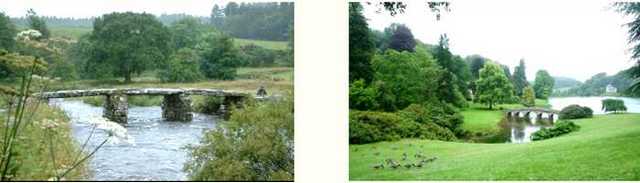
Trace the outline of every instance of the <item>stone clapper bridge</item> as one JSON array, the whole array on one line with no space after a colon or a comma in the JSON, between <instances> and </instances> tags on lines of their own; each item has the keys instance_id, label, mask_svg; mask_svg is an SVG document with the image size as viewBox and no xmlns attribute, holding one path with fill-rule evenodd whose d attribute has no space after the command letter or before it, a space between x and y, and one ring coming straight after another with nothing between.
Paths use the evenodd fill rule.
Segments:
<instances>
[{"instance_id":1,"label":"stone clapper bridge","mask_svg":"<svg viewBox=\"0 0 640 183\"><path fill-rule=\"evenodd\" d=\"M538 119L544 119L542 118L550 119L550 121L554 122L555 118L558 117L559 111L550 109L540 108L523 108L519 109L515 109L507 110L505 112L508 117L529 117L534 116Z\"/></svg>"},{"instance_id":2,"label":"stone clapper bridge","mask_svg":"<svg viewBox=\"0 0 640 183\"><path fill-rule=\"evenodd\" d=\"M106 98L104 105L104 109L103 116L110 120L120 123L127 123L128 105L127 100L127 96L134 95L148 95L165 96L161 105L162 109L162 117L167 120L172 121L191 121L193 117L193 113L191 95L201 95L223 97L223 101L218 112L223 114L227 112L224 106L229 106L233 104L237 104L252 94L246 93L232 91L228 91L216 89L182 89L160 88L148 88L136 89L127 88L123 89L99 89L77 90L71 90L40 93L40 97L45 99L58 98L87 97L85 96L105 96ZM266 98L263 96L258 96L257 99L261 99Z\"/></svg>"}]
</instances>

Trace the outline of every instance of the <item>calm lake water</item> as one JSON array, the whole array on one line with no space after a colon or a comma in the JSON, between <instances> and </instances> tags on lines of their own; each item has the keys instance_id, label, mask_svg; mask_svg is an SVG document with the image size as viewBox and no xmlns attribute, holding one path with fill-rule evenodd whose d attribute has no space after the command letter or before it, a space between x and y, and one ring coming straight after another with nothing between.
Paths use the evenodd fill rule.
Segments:
<instances>
[{"instance_id":1,"label":"calm lake water","mask_svg":"<svg viewBox=\"0 0 640 183\"><path fill-rule=\"evenodd\" d=\"M187 152L183 147L189 144L198 144L204 130L214 128L217 117L195 113L192 122L178 122L164 121L161 116L161 110L160 106L148 107L137 107L129 106L128 124L124 125L135 143L105 144L92 158L90 164L94 175L88 179L97 181L110 180L114 181L121 180L134 181L138 180L171 181L187 180L187 175L183 170L183 166L187 159ZM51 104L62 108L72 121L73 136L81 146L92 131L92 127L87 121L92 116L101 116L103 108L92 106L76 100L65 100L58 99L51 100ZM106 138L106 132L96 129L85 151L93 150L97 146Z\"/></svg>"},{"instance_id":2,"label":"calm lake water","mask_svg":"<svg viewBox=\"0 0 640 183\"><path fill-rule=\"evenodd\" d=\"M524 143L531 142L531 135L535 132L541 129L553 126L550 120L546 119L541 119L543 120L532 118L530 119L514 117L505 117L504 121L501 124L503 130L501 133L504 137L504 141L511 143ZM610 98L623 100L628 109L627 112L640 113L640 99L625 97L561 97L557 98L550 98L549 103L552 109L559 110L569 105L575 104L590 107L594 112L594 114L604 114L601 105L601 100Z\"/></svg>"}]
</instances>

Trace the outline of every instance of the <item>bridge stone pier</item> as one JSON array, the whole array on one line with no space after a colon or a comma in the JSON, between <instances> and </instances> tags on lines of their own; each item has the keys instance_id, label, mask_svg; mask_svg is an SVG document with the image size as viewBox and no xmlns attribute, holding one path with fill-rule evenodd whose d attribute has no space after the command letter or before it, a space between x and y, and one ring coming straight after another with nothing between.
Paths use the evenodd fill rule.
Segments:
<instances>
[{"instance_id":1,"label":"bridge stone pier","mask_svg":"<svg viewBox=\"0 0 640 183\"><path fill-rule=\"evenodd\" d=\"M162 108L162 118L172 121L191 121L193 117L192 102L190 95L180 94L173 94L171 95L165 95L161 106Z\"/></svg>"},{"instance_id":2,"label":"bridge stone pier","mask_svg":"<svg viewBox=\"0 0 640 183\"><path fill-rule=\"evenodd\" d=\"M133 95L150 95L163 96L164 99L161 105L163 118L170 121L191 121L193 118L193 112L191 95L200 95L222 97L224 98L218 114L226 118L228 117L228 107L240 105L243 100L251 94L237 92L212 89L178 89L156 88L147 88L145 89L103 89L81 90L72 90L52 92L44 92L39 94L39 97L47 99L52 98L64 98L94 96L105 96L104 111L103 116L108 119L120 123L127 123L128 109L127 97Z\"/></svg>"}]
</instances>

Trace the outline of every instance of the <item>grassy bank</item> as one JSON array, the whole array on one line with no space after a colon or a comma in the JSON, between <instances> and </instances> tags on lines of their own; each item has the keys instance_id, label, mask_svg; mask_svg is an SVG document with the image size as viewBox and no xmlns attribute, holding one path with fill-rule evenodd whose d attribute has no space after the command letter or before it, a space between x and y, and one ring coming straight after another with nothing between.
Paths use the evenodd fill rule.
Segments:
<instances>
[{"instance_id":1,"label":"grassy bank","mask_svg":"<svg viewBox=\"0 0 640 183\"><path fill-rule=\"evenodd\" d=\"M349 161L350 179L355 180L636 180L640 179L640 143L640 114L625 114L621 115L598 115L593 118L574 121L581 126L580 130L569 134L551 139L524 144L498 144L464 143L409 139L393 142L385 142L362 145L350 145ZM381 163L387 158L392 158L401 163L416 161L412 156L419 151L428 157L437 156L438 160L427 164L423 168L373 169L372 165ZM401 161L402 153L408 153L411 157L406 161Z\"/></svg>"},{"instance_id":2,"label":"grassy bank","mask_svg":"<svg viewBox=\"0 0 640 183\"><path fill-rule=\"evenodd\" d=\"M490 110L485 106L481 104L476 103L472 103L469 107L462 110L461 113L464 118L463 129L473 132L495 132L499 130L498 124L504 115L503 110L507 109L524 108L525 106L518 104L503 104L497 105L495 109ZM547 100L536 99L536 107L549 108L550 106Z\"/></svg>"},{"instance_id":3,"label":"grassy bank","mask_svg":"<svg viewBox=\"0 0 640 183\"><path fill-rule=\"evenodd\" d=\"M71 166L80 148L71 135L71 129L69 120L61 110L48 106L45 104L40 104L37 114L33 118L33 122L23 125L20 129L17 146L15 146L17 150L16 161L19 166L16 173L16 177L12 180L47 180L54 176L55 169L53 167L49 144L51 140L55 157L56 167L58 167L58 171L65 170ZM78 168L70 172L65 178L67 180L82 180L86 178L88 173L88 168L85 163ZM53 128L54 135L50 138L46 135L47 131L43 126L44 120L54 120L58 123L57 127ZM1 129L5 129L6 112L0 112L0 121ZM4 135L4 130L0 130L0 136ZM28 119L29 113L25 113L26 119Z\"/></svg>"}]
</instances>

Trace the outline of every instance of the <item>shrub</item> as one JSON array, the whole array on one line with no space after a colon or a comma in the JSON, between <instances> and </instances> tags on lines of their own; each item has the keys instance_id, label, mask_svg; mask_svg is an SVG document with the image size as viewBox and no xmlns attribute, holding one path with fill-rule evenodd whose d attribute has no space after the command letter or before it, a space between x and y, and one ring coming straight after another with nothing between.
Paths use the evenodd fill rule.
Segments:
<instances>
[{"instance_id":1,"label":"shrub","mask_svg":"<svg viewBox=\"0 0 640 183\"><path fill-rule=\"evenodd\" d=\"M160 80L164 82L192 82L201 80L205 77L200 73L199 62L200 58L195 50L184 48L179 50L169 59L168 64L165 68L158 73Z\"/></svg>"},{"instance_id":2,"label":"shrub","mask_svg":"<svg viewBox=\"0 0 640 183\"><path fill-rule=\"evenodd\" d=\"M457 109L450 104L442 103L432 103L427 105L423 105L413 104L399 112L402 117L407 118L421 124L427 124L432 123L446 130L446 134L452 134L450 135L444 135L448 137L442 138L436 138L442 140L454 140L458 136L463 135L462 122L463 124L463 117L458 113ZM438 132L439 135L445 132Z\"/></svg>"},{"instance_id":3,"label":"shrub","mask_svg":"<svg viewBox=\"0 0 640 183\"><path fill-rule=\"evenodd\" d=\"M190 158L184 167L190 179L196 181L282 181L292 181L294 174L294 130L293 97L288 97L279 100L249 103L244 103L244 108L233 110L229 121L219 122L214 129L205 133L199 145L187 147Z\"/></svg>"},{"instance_id":4,"label":"shrub","mask_svg":"<svg viewBox=\"0 0 640 183\"><path fill-rule=\"evenodd\" d=\"M396 114L387 112L359 111L351 110L349 116L349 142L352 144L356 144L369 143L381 141L389 141L398 140L403 137L412 136L405 133L412 133L416 132L410 129L417 126L411 123L416 123L401 117Z\"/></svg>"},{"instance_id":5,"label":"shrub","mask_svg":"<svg viewBox=\"0 0 640 183\"><path fill-rule=\"evenodd\" d=\"M602 108L605 112L609 112L611 111L615 113L622 112L626 111L627 109L625 105L623 100L615 99L605 99L603 100L602 101Z\"/></svg>"},{"instance_id":6,"label":"shrub","mask_svg":"<svg viewBox=\"0 0 640 183\"><path fill-rule=\"evenodd\" d=\"M219 108L223 101L223 97L205 96L201 96L204 98L193 98L194 100L193 104L194 106L194 110L201 113L210 114L215 114L219 109Z\"/></svg>"},{"instance_id":7,"label":"shrub","mask_svg":"<svg viewBox=\"0 0 640 183\"><path fill-rule=\"evenodd\" d=\"M570 105L564 108L560 111L560 119L572 119L587 118L591 118L593 115L593 110L589 108L590 107L576 105L574 104L575 105Z\"/></svg>"},{"instance_id":8,"label":"shrub","mask_svg":"<svg viewBox=\"0 0 640 183\"><path fill-rule=\"evenodd\" d=\"M364 81L360 79L360 80L353 81L349 88L349 109L366 110L373 110L377 109L379 105L376 100L377 94L375 88L367 86Z\"/></svg>"},{"instance_id":9,"label":"shrub","mask_svg":"<svg viewBox=\"0 0 640 183\"><path fill-rule=\"evenodd\" d=\"M263 48L254 44L249 44L240 47L240 56L244 62L242 66L257 67L274 66L275 61L278 55L277 51Z\"/></svg>"},{"instance_id":10,"label":"shrub","mask_svg":"<svg viewBox=\"0 0 640 183\"><path fill-rule=\"evenodd\" d=\"M553 127L549 128L542 129L532 134L531 138L534 141L547 139L555 137L575 131L579 129L581 127L570 121L558 121Z\"/></svg>"}]
</instances>

